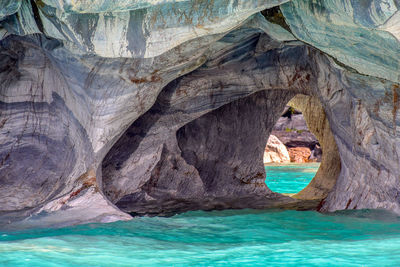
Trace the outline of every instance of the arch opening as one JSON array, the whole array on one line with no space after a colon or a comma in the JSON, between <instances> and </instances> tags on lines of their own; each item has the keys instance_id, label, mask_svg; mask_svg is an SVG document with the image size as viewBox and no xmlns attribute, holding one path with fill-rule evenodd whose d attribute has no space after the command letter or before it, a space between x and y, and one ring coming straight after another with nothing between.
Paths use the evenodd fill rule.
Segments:
<instances>
[{"instance_id":1,"label":"arch opening","mask_svg":"<svg viewBox=\"0 0 400 267\"><path fill-rule=\"evenodd\" d=\"M332 189L340 170L340 164L337 149L324 112L318 99L305 96L294 97L296 93L289 90L264 90L235 100L194 118L186 117L182 120L171 120L170 114L176 111L166 104L162 95L153 107L132 125L109 153L103 162L103 188L106 196L120 209L134 215L168 215L190 210L202 209L209 210L217 209L244 208L266 209L271 208L306 209L315 209ZM321 166L310 184L300 192L291 197L271 191L265 181L265 169L262 160L266 140L288 101L298 110L302 111L309 129L316 135L324 152L322 158ZM332 162L339 165L332 170L328 160L324 159L326 146L334 145L335 158ZM328 131L333 141L330 142L325 131ZM167 133L164 125L172 125ZM320 173L322 167L324 171Z\"/></svg>"},{"instance_id":2,"label":"arch opening","mask_svg":"<svg viewBox=\"0 0 400 267\"><path fill-rule=\"evenodd\" d=\"M324 199L333 188L340 173L340 158L337 146L330 128L329 122L320 101L316 97L298 94L289 101L285 110L273 129L267 143L263 158L266 170L266 184L272 191L290 196L297 199L308 200L313 200Z\"/></svg>"}]
</instances>

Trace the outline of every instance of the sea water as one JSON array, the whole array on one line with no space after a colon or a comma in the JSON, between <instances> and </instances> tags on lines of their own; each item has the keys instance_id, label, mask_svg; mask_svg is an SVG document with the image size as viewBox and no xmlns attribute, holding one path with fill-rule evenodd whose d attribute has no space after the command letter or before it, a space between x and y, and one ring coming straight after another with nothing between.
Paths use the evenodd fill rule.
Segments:
<instances>
[{"instance_id":1,"label":"sea water","mask_svg":"<svg viewBox=\"0 0 400 267\"><path fill-rule=\"evenodd\" d=\"M242 210L209 211L195 211L168 217L139 217L130 221L105 224L89 224L57 229L35 229L13 232L0 232L0 266L400 266L400 220L397 216L387 212L376 210L348 211L324 214L313 211L304 211L276 210L272 211Z\"/></svg>"},{"instance_id":2,"label":"sea water","mask_svg":"<svg viewBox=\"0 0 400 267\"><path fill-rule=\"evenodd\" d=\"M300 191L309 184L309 183L315 175L321 163L313 163L299 164L293 163L291 164L270 164L265 166L266 174L266 183L271 190L275 192L284 193L296 193Z\"/></svg>"}]
</instances>

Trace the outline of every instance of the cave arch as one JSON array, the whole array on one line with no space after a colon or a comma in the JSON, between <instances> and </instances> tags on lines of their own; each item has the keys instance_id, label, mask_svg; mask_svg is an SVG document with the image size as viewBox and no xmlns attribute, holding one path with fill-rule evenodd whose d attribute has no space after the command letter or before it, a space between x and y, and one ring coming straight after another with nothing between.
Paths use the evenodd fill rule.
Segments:
<instances>
[{"instance_id":1,"label":"cave arch","mask_svg":"<svg viewBox=\"0 0 400 267\"><path fill-rule=\"evenodd\" d=\"M289 105L301 111L311 132L316 136L320 143L323 152L322 157L321 164L316 174L308 186L292 197L300 199L324 199L333 188L340 173L341 167L340 157L334 136L331 130L329 122L324 109L321 104L318 98L301 94L298 94L288 102Z\"/></svg>"},{"instance_id":2,"label":"cave arch","mask_svg":"<svg viewBox=\"0 0 400 267\"><path fill-rule=\"evenodd\" d=\"M323 45L320 38L308 39L326 32L326 27L309 36L304 34L325 23L313 23L304 28L307 23L303 18L320 20L319 16L298 16L308 7L296 4L293 9L286 5L263 12L267 21L259 14L240 21L230 14L252 15L267 6L247 9L241 4L224 15L224 20L211 21L217 31L211 32L201 30L202 36L189 34L184 44L169 46L154 57L143 57L141 45L138 51L122 55L111 50L106 54L73 38L69 40L35 31L35 26L26 32L19 26L21 17L16 13L10 13L10 19L1 20L8 25L2 31L0 76L2 80L0 101L1 118L0 127L2 136L0 180L2 196L0 212L14 212L24 217L38 215L41 221L45 212L67 214L61 221L72 220L70 214L80 215L84 211L93 211L83 221L98 221L115 215L121 219L120 211L108 202L103 193L114 203L129 209L129 203L145 204L140 212L162 212L165 207L172 207L167 200L178 202L204 200L205 184L198 171L183 155L175 133L189 123L208 114L215 117L223 106L241 99L248 105L257 101L246 97L263 90L279 91L275 98L280 105L283 92L311 95L319 98L329 120L341 158L341 170L336 183L321 206L322 211L332 211L346 209L387 209L400 214L400 130L399 101L400 89L397 60L398 43L392 38L384 39L378 34L366 34L364 26L350 25L345 31L362 30L363 34L355 36L361 45L354 46L345 40L340 47L333 37L329 46ZM261 198L271 199L269 207L279 203L293 203L294 199L280 198L272 194L259 183L258 172L244 172L252 175L234 181L239 182L237 189L248 191L250 198L259 198L256 203L221 200L223 207L242 207L248 204L263 206ZM327 190L315 179L314 186L298 194L299 199L317 199L326 195ZM376 49L373 58L368 47L370 37L377 37L375 44L386 44L388 49ZM136 35L138 27L130 27L130 34ZM51 20L58 25L62 19L53 16ZM103 47L104 37L94 42ZM25 19L32 18L32 13L24 12ZM150 38L151 43L158 45L164 42L155 42ZM73 43L84 49L79 52ZM133 121L135 126L125 131ZM145 37L157 36L147 32ZM185 179L191 179L191 184L185 183Z\"/></svg>"},{"instance_id":3,"label":"cave arch","mask_svg":"<svg viewBox=\"0 0 400 267\"><path fill-rule=\"evenodd\" d=\"M339 152L325 112L318 98L302 94L298 94L289 101L287 105L301 112L307 125L308 130L318 139L323 152L320 165L315 175L308 184L297 192L289 195L294 198L304 200L321 200L327 197L328 193L332 190L340 173L341 165Z\"/></svg>"},{"instance_id":4,"label":"cave arch","mask_svg":"<svg viewBox=\"0 0 400 267\"><path fill-rule=\"evenodd\" d=\"M161 95L151 110L133 124L108 155L103 163L104 190L106 195L121 209L132 214L150 214L167 215L188 210L201 209L252 208L280 208L309 209L316 208L321 200L325 198L334 185L340 169L340 162L336 146L323 108L317 98L298 94L290 90L263 90L225 104L190 121L173 126L166 133L165 124L178 123L166 115L164 94L168 95L168 87ZM310 129L317 135L327 152L323 159L322 168L306 188L292 197L272 192L265 183L265 171L262 158L265 144L265 137L269 135L288 102L304 113ZM111 179L123 175L133 180ZM331 153L327 146L334 145ZM332 164L336 164L334 170L330 169ZM126 186L120 187L123 181Z\"/></svg>"}]
</instances>

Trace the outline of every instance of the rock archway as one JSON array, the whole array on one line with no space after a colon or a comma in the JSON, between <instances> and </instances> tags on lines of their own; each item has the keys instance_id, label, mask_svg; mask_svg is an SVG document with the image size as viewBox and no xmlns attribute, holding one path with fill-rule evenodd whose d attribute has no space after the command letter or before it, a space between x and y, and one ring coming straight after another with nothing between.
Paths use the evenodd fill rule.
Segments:
<instances>
[{"instance_id":1,"label":"rock archway","mask_svg":"<svg viewBox=\"0 0 400 267\"><path fill-rule=\"evenodd\" d=\"M257 151L247 151L242 142L228 153L223 153L219 143L212 142L209 151L199 146L192 137L223 136L229 127L239 137L248 133L250 125L259 125L256 109L263 100L270 113L261 113L268 122L275 120L280 106L294 94L305 94L319 100L327 118L341 158L340 174L334 187L322 185L318 175L311 187L296 197L307 199L318 199L328 194L320 206L321 212L345 209L380 208L400 213L400 171L399 64L398 32L395 27L397 7L393 4L386 12L380 12L380 5L365 5L355 1L330 1L329 5L321 1L224 1L171 1L154 5L141 0L126 5L116 1L105 6L96 1L90 7L83 3L68 4L54 1L8 1L0 4L0 100L0 225L24 219L29 223L61 225L132 218L117 207L136 213L167 213L171 211L199 208L253 207L291 206L301 201L273 194L262 184L258 168L241 153L256 155ZM216 165L192 154L200 151L231 159ZM228 171L232 180L209 180L212 168L218 176ZM235 112L244 128L226 123ZM265 17L258 12L279 5L276 9L264 13ZM363 16L355 18L352 10L358 9ZM236 106L243 105L243 119ZM205 128L206 121L215 126L210 130ZM329 168L331 177L339 170Z\"/></svg>"},{"instance_id":2,"label":"rock archway","mask_svg":"<svg viewBox=\"0 0 400 267\"><path fill-rule=\"evenodd\" d=\"M307 209L316 208L332 189L340 172L340 160L337 148L324 111L317 98L303 95L293 97L296 93L289 90L271 90L261 91L234 101L197 118L181 126L185 122L179 120L164 110L168 107L165 97L167 90L161 94L154 107L140 119L134 123L107 156L103 165L104 191L116 205L123 210L135 214L157 214L166 215L193 209L256 208L288 208ZM265 171L262 159L265 139L270 133L285 106L290 99L290 104L303 111L310 128L319 138L326 153L322 160L321 167L314 179L305 189L292 198L271 192L265 183ZM116 177L127 177L120 180Z\"/></svg>"},{"instance_id":3,"label":"rock archway","mask_svg":"<svg viewBox=\"0 0 400 267\"><path fill-rule=\"evenodd\" d=\"M325 112L318 98L304 95L297 95L289 101L288 105L293 107L302 112L309 129L317 138L320 143L323 152L320 166L315 176L309 184L309 185L292 197L299 199L325 199L336 183L338 177L340 173L340 167L341 165L339 152Z\"/></svg>"},{"instance_id":4,"label":"rock archway","mask_svg":"<svg viewBox=\"0 0 400 267\"><path fill-rule=\"evenodd\" d=\"M178 211L174 205L186 206L186 196L180 196L179 201L171 200L172 206L170 210L164 196L180 192L177 187L171 189L167 186L176 184L187 188L187 196L201 199L200 203L196 200L192 207L214 208L219 207L273 207L278 205L295 207L293 200L280 197L265 199L271 196L267 189L263 190L261 203L257 200L264 175L262 171L253 173L252 164L248 161L240 167L239 160L229 160L227 165L222 159L239 153L234 151L224 153L213 151L213 146L218 147L211 137L207 142L207 134L214 134L214 128L223 130L226 126L217 114L237 101L247 101L258 94L252 93L269 88L266 92L276 105L269 106L275 121L279 115L274 109L285 104L287 95L305 94L311 97L293 102L306 112L315 108L316 113L307 113L310 119L319 123L310 126L326 144L327 156L321 170L310 185L295 197L300 200L325 200L320 203L320 210L331 210L357 207L368 208L378 208L387 204L397 205L395 200L379 202L367 188L372 181L375 190L388 192L384 182L378 185L370 175L374 174L375 180L383 179L378 173L385 170L390 177L390 170L378 166L372 155L377 156L375 148L382 149L376 146L377 131L376 125L385 126L379 122L379 111L391 106L390 95L395 98L395 84L376 79L373 85L380 86L387 98L378 103L365 93L371 88L365 86L365 80L374 80L343 68L317 50L305 45L297 45L271 49L271 40L264 35L254 35L238 46L238 59L231 58L232 52L206 63L203 67L169 84L160 95L152 109L135 123L124 138L125 142L117 143L117 149L111 151L103 163L103 176L106 192L116 204L124 210L137 213ZM224 178L210 180L211 173L218 177L225 173L232 179L240 168L247 168L240 179L244 185L235 187L234 178L230 183ZM118 157L130 141L140 148L128 153L124 161L119 161ZM237 203L224 195L222 187L218 183L224 184L232 194L237 191ZM361 175L354 173L349 177L349 171L358 166L361 160L368 168L358 170ZM204 197L214 185L217 191L221 188L221 196ZM227 141L239 147L248 145L242 138L240 145L232 138ZM243 125L258 113L254 111L245 119L237 122ZM343 196L348 194L357 196L357 204ZM387 128L379 133L389 136L394 132ZM212 145L207 148L212 152L209 156L204 148L208 142ZM158 187L160 177L164 180L161 192ZM226 120L234 127L234 121L228 116ZM195 151L203 151L203 157L196 156ZM192 179L188 188L183 179ZM241 196L242 188L252 188ZM263 147L264 144L251 144L250 147ZM241 201L242 196L248 197L249 201ZM179 174L179 168L185 171L185 175ZM142 175L132 177L128 172ZM207 162L207 155L215 160ZM190 185L197 187L191 193ZM337 152L333 141L337 142L338 147ZM339 162L346 165L341 170ZM218 154L222 161L214 159ZM332 132L323 132L331 127ZM208 123L216 126L207 128ZM338 160L338 150L342 159ZM373 100L375 105L368 105ZM247 154L249 159L255 159ZM355 185L362 183L363 187Z\"/></svg>"}]
</instances>

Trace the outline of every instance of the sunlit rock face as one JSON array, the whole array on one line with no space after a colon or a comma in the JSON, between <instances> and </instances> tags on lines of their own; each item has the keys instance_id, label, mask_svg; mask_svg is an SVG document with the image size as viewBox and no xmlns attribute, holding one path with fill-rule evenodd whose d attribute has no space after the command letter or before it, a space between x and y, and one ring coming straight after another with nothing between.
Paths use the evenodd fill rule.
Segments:
<instances>
[{"instance_id":1,"label":"sunlit rock face","mask_svg":"<svg viewBox=\"0 0 400 267\"><path fill-rule=\"evenodd\" d=\"M334 135L331 130L330 124L326 114L318 98L311 96L301 95L297 95L290 100L289 104L302 112L308 127L317 137L323 152L320 166L315 176L308 186L294 196L295 198L306 199L325 199L335 185L341 170L341 161Z\"/></svg>"},{"instance_id":2,"label":"sunlit rock face","mask_svg":"<svg viewBox=\"0 0 400 267\"><path fill-rule=\"evenodd\" d=\"M49 37L58 39L75 54L95 54L99 56L116 58L125 57L145 58L158 56L187 41L201 37L227 32L239 26L254 13L287 1L283 0L271 0L267 1L251 0L238 0L200 1L189 0L147 1L129 1L125 0L111 1L102 0L88 1L74 1L54 0L34 1L34 5L29 0L24 0L18 10L17 5L6 1L6 14L16 13L7 19L5 27L8 32L23 35L35 33L43 33Z\"/></svg>"},{"instance_id":3,"label":"sunlit rock face","mask_svg":"<svg viewBox=\"0 0 400 267\"><path fill-rule=\"evenodd\" d=\"M105 222L131 218L122 210L134 213L160 213L164 210L177 212L197 208L217 208L216 200L223 199L221 207L251 207L252 199L257 198L257 207L270 207L293 200L277 195L272 195L259 176L240 184L243 177L255 177L262 159L266 135L260 148L256 137L261 133L268 135L270 126L254 127L262 118L268 118L268 122L276 121L288 97L300 93L319 98L338 146L342 167L337 183L320 206L322 210L358 208L384 208L400 213L399 156L400 151L398 107L399 103L399 14L397 1L377 1L248 0L126 1L0 0L0 171L0 221L2 225L18 221L22 225L64 225L97 221ZM226 136L217 129L229 129L227 121L243 122L241 132ZM249 145L241 136L255 131L252 152L243 148ZM215 154L231 160L227 162L205 162ZM258 12L279 5L281 12L273 8L266 19ZM225 143L235 144L236 149L226 150ZM257 111L257 104L264 102L269 104ZM241 128L232 124L233 130ZM196 144L195 137L202 141Z\"/></svg>"},{"instance_id":4,"label":"sunlit rock face","mask_svg":"<svg viewBox=\"0 0 400 267\"><path fill-rule=\"evenodd\" d=\"M276 136L271 134L268 139L264 152L263 159L264 164L273 163L290 163L290 157L288 151L286 147Z\"/></svg>"},{"instance_id":5,"label":"sunlit rock face","mask_svg":"<svg viewBox=\"0 0 400 267\"><path fill-rule=\"evenodd\" d=\"M298 0L282 5L281 9L287 23L295 36L299 39L311 45L332 56L341 63L363 74L382 78L396 82L400 82L400 62L399 58L400 52L399 40L400 20L399 12L400 2L396 0L370 0L362 1L350 0L346 1L330 0L313 1L305 0Z\"/></svg>"}]
</instances>

